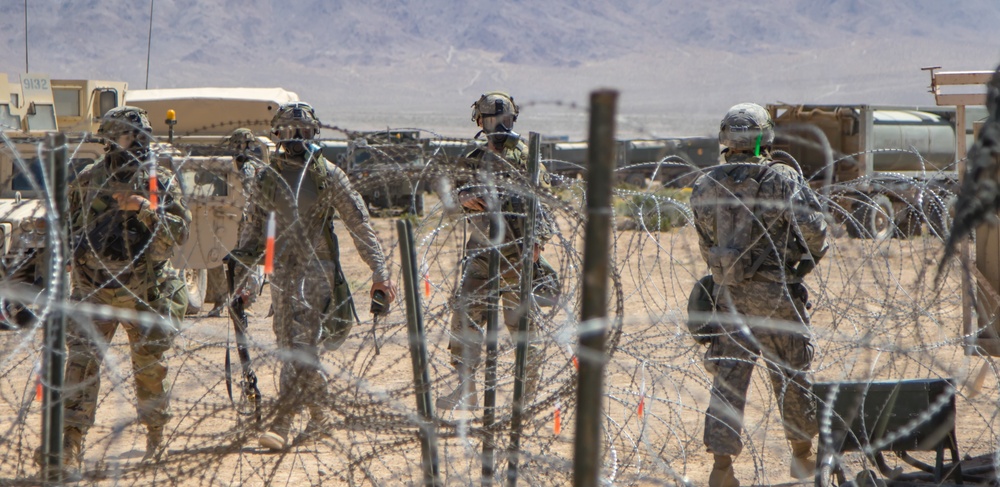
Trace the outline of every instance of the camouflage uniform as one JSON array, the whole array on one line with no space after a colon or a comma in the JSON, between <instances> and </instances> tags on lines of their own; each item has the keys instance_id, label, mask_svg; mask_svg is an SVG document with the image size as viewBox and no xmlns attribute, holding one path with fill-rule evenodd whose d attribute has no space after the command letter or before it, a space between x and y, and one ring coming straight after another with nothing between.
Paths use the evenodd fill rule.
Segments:
<instances>
[{"instance_id":1,"label":"camouflage uniform","mask_svg":"<svg viewBox=\"0 0 1000 487\"><path fill-rule=\"evenodd\" d=\"M312 419L321 422L324 417L322 399L326 391L326 382L319 365L320 344L327 349L336 349L345 340L354 321L352 305L341 290L347 287L338 277L338 251L331 248L335 210L350 233L360 256L372 271L374 282L388 281L390 276L381 246L371 224L365 204L342 170L324 159L316 147L310 147L303 155L295 155L282 151L272 156L271 166L262 170L254 220L261 223L250 227L251 233L242 250L232 252L246 264L255 265L265 249L265 224L268 212L275 212L277 233L275 241L274 272L270 280L272 303L274 308L273 327L282 358L279 389L282 402L272 430L286 438L294 415L307 405Z\"/></svg>"},{"instance_id":2,"label":"camouflage uniform","mask_svg":"<svg viewBox=\"0 0 1000 487\"><path fill-rule=\"evenodd\" d=\"M509 186L527 187L526 171L528 151L527 146L514 134L504 141L501 154L486 147L478 147L464 157L462 164L470 175L490 173L496 181L500 211L504 216L504 229L503 242L500 246L500 297L503 314L503 322L512 337L517 337L518 329L520 298L519 284L525 217L524 199ZM465 246L461 284L452 299L453 312L449 345L453 366L472 375L481 362L487 319L486 299L489 291L489 250L495 247L489 242L490 210L467 215L471 235ZM532 398L540 379L540 369L543 360L535 324L529 319L524 396L528 401ZM553 228L549 210L542 204L536 221L535 236L540 246L552 238ZM488 200L483 182L477 180L459 181L459 198L476 196ZM557 280L556 271L541 257L535 267L535 284L544 279ZM550 187L549 174L540 166L540 186ZM533 303L531 315L537 314L537 307Z\"/></svg>"},{"instance_id":3,"label":"camouflage uniform","mask_svg":"<svg viewBox=\"0 0 1000 487\"><path fill-rule=\"evenodd\" d=\"M139 422L158 434L170 418L167 367L162 355L172 347L173 335L181 324L187 305L187 295L184 280L169 260L177 248L185 242L191 217L176 179L170 169L157 163L158 205L154 211L147 203L138 211L122 211L110 196L121 191L147 196L149 161L141 168L111 169L106 156L84 169L72 185L70 193L71 229L76 241L72 277L74 300L155 314L157 323L135 323L111 319L71 320L67 333L68 355L66 370L65 427L78 430L83 437L94 423L100 384L100 370L103 354L120 323L128 335L135 379ZM113 240L128 241L121 227L135 231L135 221L152 235L146 243L138 243L141 250L130 256L112 255ZM129 251L127 243L118 247Z\"/></svg>"},{"instance_id":4,"label":"camouflage uniform","mask_svg":"<svg viewBox=\"0 0 1000 487\"><path fill-rule=\"evenodd\" d=\"M762 357L768 369L773 391L780 406L787 439L796 442L809 441L817 432L815 405L808 373L813 355L807 310L807 293L801 278L810 268L795 266L812 265L826 253L826 223L814 194L798 173L788 165L772 163L766 152L762 157L740 153L727 155L727 164L715 167L696 181L690 200L703 258L713 266L721 249L734 248L740 255L737 265L743 275L733 282L722 276L719 267L713 267L714 296L721 323L705 354L705 366L714 378L705 424L704 441L709 451L717 455L738 455L742 449L741 435L746 394L756 360ZM756 194L747 194L733 182L756 181ZM732 242L741 238L750 245L743 250Z\"/></svg>"}]
</instances>

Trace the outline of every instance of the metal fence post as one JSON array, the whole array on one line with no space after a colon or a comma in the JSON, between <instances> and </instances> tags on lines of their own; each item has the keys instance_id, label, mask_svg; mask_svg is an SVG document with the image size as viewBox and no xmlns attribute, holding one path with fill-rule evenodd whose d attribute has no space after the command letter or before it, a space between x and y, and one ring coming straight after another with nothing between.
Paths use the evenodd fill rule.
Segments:
<instances>
[{"instance_id":1,"label":"metal fence post","mask_svg":"<svg viewBox=\"0 0 1000 487\"><path fill-rule=\"evenodd\" d=\"M63 413L63 401L62 394L66 356L65 344L66 315L62 308L68 303L69 277L65 270L69 251L69 226L67 186L67 142L65 134L50 134L46 139L48 186L51 202L49 214L53 222L49 230L48 271L45 282L49 295L48 302L50 309L44 324L44 337L45 341L42 360L43 395L42 448L44 453L42 478L57 482L62 481Z\"/></svg>"},{"instance_id":2,"label":"metal fence post","mask_svg":"<svg viewBox=\"0 0 1000 487\"><path fill-rule=\"evenodd\" d=\"M574 442L574 487L595 487L599 485L601 458L601 433L603 385L604 375L609 262L610 225L612 212L611 193L615 160L615 115L618 92L613 90L599 90L591 93L591 107L588 150L587 201L587 216L583 263L583 282L581 312L579 331L576 435Z\"/></svg>"},{"instance_id":3,"label":"metal fence post","mask_svg":"<svg viewBox=\"0 0 1000 487\"><path fill-rule=\"evenodd\" d=\"M501 258L499 248L502 237L503 225L499 211L497 208L490 214L489 236L492 247L489 252L488 269L488 292L486 302L487 315L486 344L484 408L483 420L482 485L492 485L495 466L494 462L495 440L494 436L496 395L500 288L499 266Z\"/></svg>"},{"instance_id":4,"label":"metal fence post","mask_svg":"<svg viewBox=\"0 0 1000 487\"><path fill-rule=\"evenodd\" d=\"M535 225L538 210L536 198L533 192L538 187L540 160L540 135L532 131L529 135L529 156L527 165L528 187L524 189L525 217L523 246L521 250L520 301L520 313L516 340L514 385L510 443L508 454L507 482L510 487L517 486L518 466L523 416L524 375L527 362L527 351L529 331L534 307L533 291L534 267Z\"/></svg>"},{"instance_id":5,"label":"metal fence post","mask_svg":"<svg viewBox=\"0 0 1000 487\"><path fill-rule=\"evenodd\" d=\"M439 465L436 434L434 424L434 412L431 397L431 387L428 364L429 363L418 288L419 279L417 261L411 222L403 219L397 221L397 229L399 237L406 308L407 326L418 414L420 415L420 435L423 478L423 486L440 486Z\"/></svg>"}]
</instances>

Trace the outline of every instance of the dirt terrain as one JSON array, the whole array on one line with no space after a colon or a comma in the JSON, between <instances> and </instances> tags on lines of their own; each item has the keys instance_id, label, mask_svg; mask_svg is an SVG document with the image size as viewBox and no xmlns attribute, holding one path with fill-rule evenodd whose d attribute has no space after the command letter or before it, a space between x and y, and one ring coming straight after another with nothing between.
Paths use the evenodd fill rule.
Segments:
<instances>
[{"instance_id":1,"label":"dirt terrain","mask_svg":"<svg viewBox=\"0 0 1000 487\"><path fill-rule=\"evenodd\" d=\"M226 391L224 362L228 343L237 380L239 370L229 318L190 317L169 356L174 418L169 426L168 456L143 466L144 435L135 419L134 394L124 332L116 335L104 364L97 423L88 436L85 453L86 481L107 485L409 485L421 483L420 449L403 303L399 300L375 330L381 353L374 355L369 299L370 273L347 243L342 257L362 321L342 348L321 357L330 379L329 407L336 420L328 434L318 437L299 436L288 453L275 454L262 451L255 440L261 430L231 406ZM710 378L701 365L702 348L688 336L683 322L689 288L707 270L699 258L694 230L688 227L660 233L631 230L615 232L611 257L616 280L608 307L612 315L611 354L607 366L602 474L611 485L706 485L712 462L701 441ZM830 253L807 282L811 295L816 351L813 367L816 381L851 381L953 378L957 386L957 436L962 455L980 456L996 450L997 374L990 361L964 355L960 340L961 304L957 267L952 266L939 291L931 287L942 245L937 238L926 236L907 240L872 241L833 237ZM544 251L565 279L561 305L547 310L541 326L546 358L542 390L531 404L522 440L521 485L570 485L576 408L574 354L583 225L574 213L580 202L569 201L559 217L560 234ZM35 484L31 453L40 440L41 406L34 398L33 370L41 344L41 333L0 334L0 444L7 451L0 462L0 484ZM428 213L416 226L418 257L434 398L454 386L447 351L448 300L454 285L463 228L430 203ZM783 436L778 410L764 374L756 373L747 406L744 453L735 460L736 473L743 485L789 485L789 450ZM440 474L446 485L478 484L481 468L482 410L471 412L438 411ZM267 423L276 393L278 370L268 310L271 296L267 286L252 309L250 332ZM496 482L500 483L506 464L514 350L507 332L501 331L498 446ZM399 256L394 217L374 219L400 287ZM858 454L846 455L848 473L860 470ZM352 241L343 228L338 228L341 243ZM303 414L295 428L302 431L308 418ZM914 454L929 463L932 455Z\"/></svg>"}]
</instances>

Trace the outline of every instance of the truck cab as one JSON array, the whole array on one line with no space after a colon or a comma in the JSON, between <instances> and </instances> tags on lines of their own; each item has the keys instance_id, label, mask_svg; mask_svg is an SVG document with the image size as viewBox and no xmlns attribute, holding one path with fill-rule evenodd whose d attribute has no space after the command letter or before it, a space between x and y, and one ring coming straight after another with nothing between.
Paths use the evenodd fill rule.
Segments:
<instances>
[{"instance_id":1,"label":"truck cab","mask_svg":"<svg viewBox=\"0 0 1000 487\"><path fill-rule=\"evenodd\" d=\"M122 104L127 83L93 80L70 80L50 79L47 75L34 73L21 75L17 82L0 72L0 125L4 138L0 140L0 277L9 283L25 286L25 290L41 289L45 275L40 261L46 245L48 222L42 198L46 191L43 175L46 154L41 150L48 134L63 133L68 137L71 168L68 173L70 178L104 153L103 144L93 137L102 116L109 110ZM25 326L33 318L24 303L2 302L0 322Z\"/></svg>"}]
</instances>

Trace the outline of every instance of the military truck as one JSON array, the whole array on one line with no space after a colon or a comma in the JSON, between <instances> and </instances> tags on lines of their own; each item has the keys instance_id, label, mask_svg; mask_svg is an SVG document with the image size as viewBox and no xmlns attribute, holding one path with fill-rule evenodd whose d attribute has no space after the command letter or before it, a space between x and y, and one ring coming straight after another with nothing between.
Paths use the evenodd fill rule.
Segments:
<instances>
[{"instance_id":1,"label":"military truck","mask_svg":"<svg viewBox=\"0 0 1000 487\"><path fill-rule=\"evenodd\" d=\"M370 211L374 213L398 210L420 216L424 215L424 194L426 184L421 180L426 162L424 156L424 143L421 139L419 130L387 130L350 133L345 153L335 161L347 174L356 190L361 194ZM327 151L332 150L333 146L329 145Z\"/></svg>"},{"instance_id":2,"label":"military truck","mask_svg":"<svg viewBox=\"0 0 1000 487\"><path fill-rule=\"evenodd\" d=\"M667 187L679 187L690 186L700 173L700 169L718 164L720 149L717 137L680 137L676 138L620 140L616 142L616 178L618 182L644 188L649 181L658 181ZM556 176L556 182L563 178L575 179L583 176L586 168L587 143L556 140L544 140L541 145L542 159L550 173Z\"/></svg>"},{"instance_id":3,"label":"military truck","mask_svg":"<svg viewBox=\"0 0 1000 487\"><path fill-rule=\"evenodd\" d=\"M5 73L0 73L0 129L2 133L0 140L0 252L0 276L7 284L16 283L26 285L28 289L41 289L45 273L42 255L46 245L47 221L42 197L44 193L42 174L44 162L39 148L49 134L57 132L67 133L70 150L70 177L103 154L103 144L91 136L96 130L101 117L109 110L122 104L127 83L110 81L50 79L47 75L35 73L21 75L19 82L12 82ZM22 326L32 321L30 306L0 301L1 323L14 323Z\"/></svg>"},{"instance_id":4,"label":"military truck","mask_svg":"<svg viewBox=\"0 0 1000 487\"><path fill-rule=\"evenodd\" d=\"M223 265L223 259L238 242L239 227L247 201L240 175L230 154L222 146L222 141L237 128L247 128L254 132L262 148L259 159L265 165L276 147L267 136L273 115L282 104L298 100L297 94L280 88L206 88L130 90L126 96L126 103L147 110L154 135L161 140L169 140L176 152L173 156L173 165L178 175L193 218L190 228L188 241L174 257L173 262L176 267L184 269L189 291L189 313L197 313L204 304L205 296L219 295L219 290L208 288L207 270ZM174 118L169 120L168 110Z\"/></svg>"},{"instance_id":5,"label":"military truck","mask_svg":"<svg viewBox=\"0 0 1000 487\"><path fill-rule=\"evenodd\" d=\"M857 105L768 104L767 108L775 122L776 131L775 148L789 153L796 159L805 177L840 210L832 212L844 223L848 235L857 238L906 238L922 234L925 225L934 234L943 235L949 225L950 206L958 183L955 149L957 141L972 137L971 130L957 136L956 127L972 126L963 119L960 125L954 107L913 107ZM969 111L964 118L977 117L980 112Z\"/></svg>"}]
</instances>

